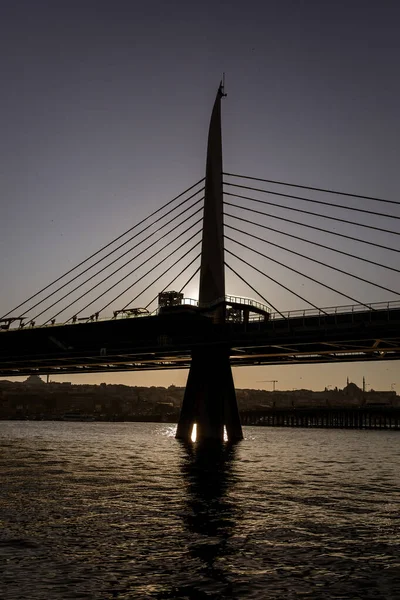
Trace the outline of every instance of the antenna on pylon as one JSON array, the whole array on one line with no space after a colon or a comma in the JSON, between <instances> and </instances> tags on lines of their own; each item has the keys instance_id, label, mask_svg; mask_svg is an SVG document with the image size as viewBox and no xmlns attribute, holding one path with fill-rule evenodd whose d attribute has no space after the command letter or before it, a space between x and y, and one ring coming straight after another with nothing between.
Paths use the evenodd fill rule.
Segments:
<instances>
[{"instance_id":1,"label":"antenna on pylon","mask_svg":"<svg viewBox=\"0 0 400 600\"><path fill-rule=\"evenodd\" d=\"M221 81L220 84L220 92L222 97L226 97L228 95L225 92L225 72L223 72L223 76Z\"/></svg>"}]
</instances>

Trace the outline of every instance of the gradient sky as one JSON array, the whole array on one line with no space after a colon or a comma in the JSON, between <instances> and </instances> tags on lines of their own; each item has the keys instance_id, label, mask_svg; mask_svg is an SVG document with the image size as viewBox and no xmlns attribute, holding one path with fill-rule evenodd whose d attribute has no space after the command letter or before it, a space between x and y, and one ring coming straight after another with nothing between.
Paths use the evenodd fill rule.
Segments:
<instances>
[{"instance_id":1,"label":"gradient sky","mask_svg":"<svg viewBox=\"0 0 400 600\"><path fill-rule=\"evenodd\" d=\"M211 108L222 72L226 73L227 98L223 103L224 164L226 171L398 200L398 158L400 154L399 82L400 42L399 30L400 6L397 1L328 0L258 1L182 1L2 0L0 7L0 71L2 75L0 158L0 313L5 312L204 176L206 140ZM363 374L374 389L400 385L399 367L396 362L309 367L273 367L237 369L234 374L237 387L272 387L261 380L278 379L278 389L305 387L319 389L325 385L345 385L346 376L360 384ZM400 300L398 296L344 278L311 264L302 264L302 270L367 302ZM115 375L107 381L144 385L185 384L186 372ZM400 292L399 276L344 259L334 261L330 262ZM281 310L301 308L299 301L255 275L250 279ZM306 285L307 293L318 306L348 304L347 300ZM359 231L350 226L332 225L342 231L398 247L397 236ZM365 248L365 256L397 267L396 255ZM305 285L270 263L267 271L287 284ZM251 291L228 275L226 292L251 296ZM394 213L399 208L352 200L354 206ZM298 267L298 260L274 250L276 258ZM381 218L379 226L399 230L398 222ZM105 380L105 375L75 378L77 382ZM350 241L344 246L348 252L361 253ZM313 251L315 256L328 262L328 255ZM304 251L305 247L286 242L288 246Z\"/></svg>"}]
</instances>

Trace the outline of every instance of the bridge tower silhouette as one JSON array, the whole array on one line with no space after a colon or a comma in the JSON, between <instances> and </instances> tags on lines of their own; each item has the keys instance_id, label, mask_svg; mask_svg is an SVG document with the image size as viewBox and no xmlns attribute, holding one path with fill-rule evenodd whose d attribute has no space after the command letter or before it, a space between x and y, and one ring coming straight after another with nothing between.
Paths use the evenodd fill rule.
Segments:
<instances>
[{"instance_id":1,"label":"bridge tower silhouette","mask_svg":"<svg viewBox=\"0 0 400 600\"><path fill-rule=\"evenodd\" d=\"M176 434L176 438L190 441L193 427L196 423L196 437L198 441L209 439L220 440L224 439L224 426L229 441L241 440L243 437L229 357L230 346L213 344L192 350L190 369ZM225 95L223 85L221 81L214 104L209 129L207 151L203 224L199 293L199 308L215 305L212 317L216 323L223 323L225 319L224 231L223 214L223 176L221 117L221 100Z\"/></svg>"},{"instance_id":2,"label":"bridge tower silhouette","mask_svg":"<svg viewBox=\"0 0 400 600\"><path fill-rule=\"evenodd\" d=\"M229 441L242 439L242 432L230 367L400 360L400 290L395 289L395 276L400 276L397 260L400 231L387 225L388 220L400 224L400 201L382 198L223 171L221 128L221 101L225 91L220 84L211 117L207 149L206 176L194 184L0 317L0 377L59 375L178 369L189 369L189 374L176 435L179 439L190 440L196 423L198 440L223 440L225 427ZM246 298L225 295L224 266L257 295L265 304ZM199 301L183 297L183 292L200 270ZM267 296L263 289L252 285L250 280L252 271L272 282ZM349 220L343 212L336 217L331 211L356 211L362 218ZM181 276L201 258L201 264L184 283ZM284 309L286 294L297 299L293 310ZM372 272L354 272L353 261L360 261ZM293 226L315 232L315 236L293 233ZM373 287L375 302L365 303L364 294ZM301 208L303 202L324 207L322 211ZM360 228L373 232L373 239L355 234ZM318 266L312 274L303 265L303 261L309 261ZM345 297L352 305L337 306L337 296ZM294 274L293 281L286 286L287 279L280 269ZM391 205L383 212L375 209L376 203ZM331 304L322 307L320 289ZM176 281L180 288L178 292L167 291ZM289 245L279 243L280 235L292 241ZM283 210L302 216L289 219ZM337 246L325 242L325 236L337 241ZM336 266L330 259L332 252L340 261ZM127 302L127 295L136 286L134 297ZM279 266L279 273L269 268L270 262ZM363 251L355 252L354 244L362 244ZM275 219L289 227L274 227ZM246 277L240 274L241 265L245 265ZM301 192L292 193L292 187L309 191ZM321 226L320 219L328 220L330 225ZM326 279L333 270L337 279ZM266 243L273 251L261 251ZM201 242L201 251L191 258ZM158 298L158 308L149 311ZM97 312L84 315L89 307ZM157 285L159 293L148 292ZM251 252L251 258L245 259L245 251ZM305 292L298 293L301 281ZM177 260L171 258L179 252Z\"/></svg>"}]
</instances>

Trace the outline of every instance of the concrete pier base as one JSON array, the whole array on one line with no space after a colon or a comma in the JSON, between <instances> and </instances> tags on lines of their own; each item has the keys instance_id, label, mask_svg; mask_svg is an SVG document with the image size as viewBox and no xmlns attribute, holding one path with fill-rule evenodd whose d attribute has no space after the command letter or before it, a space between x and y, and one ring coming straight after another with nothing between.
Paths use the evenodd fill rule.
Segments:
<instances>
[{"instance_id":1,"label":"concrete pier base","mask_svg":"<svg viewBox=\"0 0 400 600\"><path fill-rule=\"evenodd\" d=\"M229 359L229 350L211 347L198 350L192 352L192 360L179 420L176 438L190 442L194 423L197 427L196 441L211 440L224 440L224 425L226 429L228 441L235 441L243 439L242 431Z\"/></svg>"}]
</instances>

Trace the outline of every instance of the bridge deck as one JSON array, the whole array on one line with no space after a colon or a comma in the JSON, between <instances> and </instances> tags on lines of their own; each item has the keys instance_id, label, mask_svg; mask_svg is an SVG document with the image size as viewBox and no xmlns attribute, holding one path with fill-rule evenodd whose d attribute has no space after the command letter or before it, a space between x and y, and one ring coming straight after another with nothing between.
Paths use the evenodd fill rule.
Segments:
<instances>
[{"instance_id":1,"label":"bridge deck","mask_svg":"<svg viewBox=\"0 0 400 600\"><path fill-rule=\"evenodd\" d=\"M254 321L245 325L237 323L214 324L209 317L199 314L174 314L125 319L114 319L69 325L57 325L24 329L12 329L0 332L0 376L5 377L34 374L68 374L72 373L189 368L191 358L191 349L201 346L221 345L230 347L231 366L242 366L276 364L306 364L310 363L400 359L400 307L377 310L329 314L304 314L288 318Z\"/></svg>"}]
</instances>

